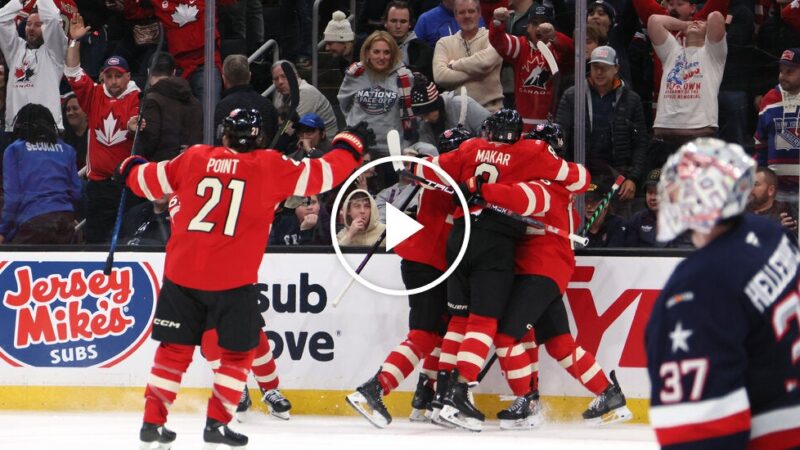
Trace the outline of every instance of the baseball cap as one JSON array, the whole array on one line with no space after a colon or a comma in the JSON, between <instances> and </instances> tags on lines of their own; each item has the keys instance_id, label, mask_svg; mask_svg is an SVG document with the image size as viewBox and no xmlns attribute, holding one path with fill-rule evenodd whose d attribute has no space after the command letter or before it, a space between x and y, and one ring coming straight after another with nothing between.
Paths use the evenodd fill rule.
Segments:
<instances>
[{"instance_id":1,"label":"baseball cap","mask_svg":"<svg viewBox=\"0 0 800 450\"><path fill-rule=\"evenodd\" d=\"M123 57L119 56L110 56L104 63L101 71L104 72L107 70L112 69L124 74L125 73L129 72L129 66L127 61Z\"/></svg>"},{"instance_id":2,"label":"baseball cap","mask_svg":"<svg viewBox=\"0 0 800 450\"><path fill-rule=\"evenodd\" d=\"M650 171L644 181L644 185L645 187L657 185L660 179L661 175L661 169L657 168Z\"/></svg>"},{"instance_id":3,"label":"baseball cap","mask_svg":"<svg viewBox=\"0 0 800 450\"><path fill-rule=\"evenodd\" d=\"M784 51L781 56L779 62L780 64L785 65L796 66L800 66L800 48L791 48Z\"/></svg>"},{"instance_id":4,"label":"baseball cap","mask_svg":"<svg viewBox=\"0 0 800 450\"><path fill-rule=\"evenodd\" d=\"M616 51L612 47L608 46L599 46L592 51L591 56L590 63L598 63L608 65L617 65L617 58Z\"/></svg>"},{"instance_id":5,"label":"baseball cap","mask_svg":"<svg viewBox=\"0 0 800 450\"><path fill-rule=\"evenodd\" d=\"M545 22L549 22L554 20L555 16L553 8L542 4L533 4L528 11L528 18L529 22L538 23Z\"/></svg>"},{"instance_id":6,"label":"baseball cap","mask_svg":"<svg viewBox=\"0 0 800 450\"><path fill-rule=\"evenodd\" d=\"M592 201L592 202L601 200L611 189L611 183L606 177L602 176L597 177L592 179L592 181L587 189L585 193L585 200L588 201Z\"/></svg>"},{"instance_id":7,"label":"baseball cap","mask_svg":"<svg viewBox=\"0 0 800 450\"><path fill-rule=\"evenodd\" d=\"M297 126L305 127L315 129L320 129L324 130L326 127L323 119L318 115L314 113L308 113L303 115L297 123Z\"/></svg>"}]
</instances>

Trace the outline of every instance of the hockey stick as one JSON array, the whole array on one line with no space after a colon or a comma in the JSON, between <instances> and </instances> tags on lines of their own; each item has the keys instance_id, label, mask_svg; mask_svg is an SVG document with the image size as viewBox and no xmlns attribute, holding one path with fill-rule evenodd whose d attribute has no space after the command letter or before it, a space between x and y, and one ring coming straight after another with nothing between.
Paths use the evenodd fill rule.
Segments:
<instances>
[{"instance_id":1,"label":"hockey stick","mask_svg":"<svg viewBox=\"0 0 800 450\"><path fill-rule=\"evenodd\" d=\"M546 224L530 217L519 214L507 208L494 204L478 201L476 204L500 214L522 222L528 225L562 237L585 246L588 245L588 238L574 234L560 228ZM418 176L406 170L402 170L402 175L415 180L429 188L439 190L452 195L455 191L446 185Z\"/></svg>"},{"instance_id":2,"label":"hockey stick","mask_svg":"<svg viewBox=\"0 0 800 450\"><path fill-rule=\"evenodd\" d=\"M496 350L477 376L477 382L480 383L485 377L498 358Z\"/></svg>"},{"instance_id":3,"label":"hockey stick","mask_svg":"<svg viewBox=\"0 0 800 450\"><path fill-rule=\"evenodd\" d=\"M295 72L289 62L284 62L280 64L289 85L290 93L290 103L287 115L284 123L280 131L273 138L268 148L274 148L280 138L292 123L292 118L296 113L297 107L299 103L299 83Z\"/></svg>"},{"instance_id":4,"label":"hockey stick","mask_svg":"<svg viewBox=\"0 0 800 450\"><path fill-rule=\"evenodd\" d=\"M384 230L365 256L355 270L355 274L360 274L386 237L386 228ZM398 130L390 130L387 136L387 143L391 156L399 156L401 152L400 136ZM335 307L340 303L343 297L356 280L352 277L345 286L333 300L331 304ZM412 190L410 194L399 207L400 211L405 211L419 190L420 186L416 185ZM402 162L398 161L392 161L393 167L397 172L401 172L404 168Z\"/></svg>"},{"instance_id":5,"label":"hockey stick","mask_svg":"<svg viewBox=\"0 0 800 450\"><path fill-rule=\"evenodd\" d=\"M467 114L468 100L467 90L465 86L460 87L460 106L459 117L458 121L457 126L464 126L465 124Z\"/></svg>"},{"instance_id":6,"label":"hockey stick","mask_svg":"<svg viewBox=\"0 0 800 450\"><path fill-rule=\"evenodd\" d=\"M106 275L110 275L114 260L114 256L116 249L127 199L127 191L125 179L123 185L119 204L112 233L110 246L103 273ZM142 113L144 102L144 97L139 102L137 121L132 144L131 155L136 155L136 148L143 118ZM162 51L164 40L164 32L163 25L159 21L159 41L148 70L148 74L154 70L156 60L155 55ZM149 76L145 86L144 93L150 87Z\"/></svg>"},{"instance_id":7,"label":"hockey stick","mask_svg":"<svg viewBox=\"0 0 800 450\"><path fill-rule=\"evenodd\" d=\"M596 220L604 209L609 204L610 200L625 180L625 177L623 175L619 175L616 179L610 190L603 198L595 211L592 216L587 222L584 226L580 234L581 236L585 236L588 232L592 225ZM583 245L588 245L588 238L587 243Z\"/></svg>"},{"instance_id":8,"label":"hockey stick","mask_svg":"<svg viewBox=\"0 0 800 450\"><path fill-rule=\"evenodd\" d=\"M552 81L554 91L556 95L554 98L558 98L558 93L560 81L560 71L554 55L548 46L543 41L539 40L536 45L537 49L541 52L547 63L553 76ZM550 115L551 119L554 117L558 104L557 102L553 101L551 107Z\"/></svg>"}]
</instances>

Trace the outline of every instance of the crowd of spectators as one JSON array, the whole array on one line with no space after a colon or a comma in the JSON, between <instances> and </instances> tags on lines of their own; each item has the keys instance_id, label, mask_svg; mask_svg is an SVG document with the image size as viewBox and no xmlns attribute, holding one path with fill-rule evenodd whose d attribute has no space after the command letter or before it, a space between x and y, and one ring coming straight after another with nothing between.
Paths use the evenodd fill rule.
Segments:
<instances>
[{"instance_id":1,"label":"crowd of spectators","mask_svg":"<svg viewBox=\"0 0 800 450\"><path fill-rule=\"evenodd\" d=\"M553 120L565 133L564 157L574 160L574 104L585 101L585 163L594 181L585 210L590 247L655 247L658 169L677 148L697 137L716 136L741 145L760 162L757 183L749 202L751 211L774 218L796 235L800 160L800 0L599 0L588 3L585 42L573 42L575 0L373 0L357 2L354 24L342 10L321 18L322 50L330 54L342 80L337 93L305 81L317 43L311 42L311 0L219 0L217 37L212 73L217 90L205 92L204 26L205 0L107 0L103 3L78 0L0 0L0 148L5 149L0 240L17 243L108 243L123 189L111 179L114 169L132 150L152 161L169 160L203 139L202 100L213 93L215 137L221 120L235 108L257 108L262 114L267 141L293 159L319 157L327 151L327 140L344 127L367 119L376 136L372 157L387 156L386 132L399 129L406 153L435 156L438 134L459 124L477 134L485 117L505 106L519 110L527 129ZM328 245L328 223L335 221L342 245L370 245L384 229L386 203L402 204L413 189L384 164L345 187L341 211L331 211L332 193L310 198L292 197L280 207L270 239L270 245ZM163 244L169 236L168 198L146 203L129 194L121 242L131 245ZM282 58L260 74L246 57L271 36L266 23L281 23L276 35ZM299 79L300 99L291 118L286 67ZM610 205L595 217L594 212L619 174L625 177ZM257 81L271 79L275 88L270 98L263 97ZM585 44L585 66L575 67L575 50ZM576 98L576 85L585 85L585 98ZM33 163L47 168L43 176L30 168ZM53 226L36 234L31 226ZM65 167L75 171L75 177L62 174ZM680 239L668 247L691 245Z\"/></svg>"}]
</instances>

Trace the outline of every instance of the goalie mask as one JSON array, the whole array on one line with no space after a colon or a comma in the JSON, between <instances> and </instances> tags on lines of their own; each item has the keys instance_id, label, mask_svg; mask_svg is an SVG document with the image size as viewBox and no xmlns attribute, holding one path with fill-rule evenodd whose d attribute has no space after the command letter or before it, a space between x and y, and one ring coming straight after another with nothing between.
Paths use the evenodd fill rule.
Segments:
<instances>
[{"instance_id":1,"label":"goalie mask","mask_svg":"<svg viewBox=\"0 0 800 450\"><path fill-rule=\"evenodd\" d=\"M228 137L228 146L233 149L239 152L247 152L260 147L264 147L264 138L262 130L262 117L259 111L254 109L234 109L223 121L222 127L223 135Z\"/></svg>"},{"instance_id":2,"label":"goalie mask","mask_svg":"<svg viewBox=\"0 0 800 450\"><path fill-rule=\"evenodd\" d=\"M708 234L716 224L725 219L739 215L745 210L748 196L754 185L756 162L745 153L741 146L713 138L699 138L682 146L677 152L669 157L662 170L661 178L658 185L659 206L657 240L664 242L672 240L686 230L692 230Z\"/></svg>"},{"instance_id":3,"label":"goalie mask","mask_svg":"<svg viewBox=\"0 0 800 450\"><path fill-rule=\"evenodd\" d=\"M516 110L510 109L501 109L488 117L483 124L484 137L488 140L494 142L514 143L519 140L522 134L523 126L523 121L521 116Z\"/></svg>"},{"instance_id":4,"label":"goalie mask","mask_svg":"<svg viewBox=\"0 0 800 450\"><path fill-rule=\"evenodd\" d=\"M550 122L538 124L529 132L525 136L526 139L531 139L540 140L546 142L557 152L562 150L564 146L564 132L560 125Z\"/></svg>"},{"instance_id":5,"label":"goalie mask","mask_svg":"<svg viewBox=\"0 0 800 450\"><path fill-rule=\"evenodd\" d=\"M471 132L463 127L459 126L444 131L440 136L438 142L438 149L440 155L456 149L464 142L476 136Z\"/></svg>"}]
</instances>

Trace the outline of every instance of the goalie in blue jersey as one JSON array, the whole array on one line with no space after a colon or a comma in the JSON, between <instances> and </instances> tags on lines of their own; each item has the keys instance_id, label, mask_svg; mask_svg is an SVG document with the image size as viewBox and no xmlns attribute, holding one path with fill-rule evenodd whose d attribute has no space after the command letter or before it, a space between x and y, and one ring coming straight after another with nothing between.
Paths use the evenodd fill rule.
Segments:
<instances>
[{"instance_id":1,"label":"goalie in blue jersey","mask_svg":"<svg viewBox=\"0 0 800 450\"><path fill-rule=\"evenodd\" d=\"M755 162L737 145L710 138L700 138L685 145L665 163L658 186L659 208L657 239L667 242L686 230L691 230L693 243L698 249L678 265L655 304L646 332L646 347L651 389L650 419L662 448L673 450L799 449L800 445L800 297L798 291L798 268L800 252L777 222L743 213L755 178Z\"/></svg>"}]
</instances>

